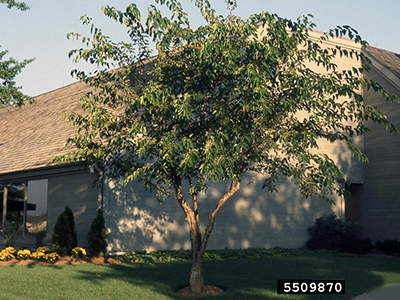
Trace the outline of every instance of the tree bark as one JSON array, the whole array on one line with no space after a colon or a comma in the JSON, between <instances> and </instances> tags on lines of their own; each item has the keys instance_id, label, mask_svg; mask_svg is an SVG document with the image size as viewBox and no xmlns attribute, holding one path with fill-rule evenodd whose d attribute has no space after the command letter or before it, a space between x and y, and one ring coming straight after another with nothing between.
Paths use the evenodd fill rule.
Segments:
<instances>
[{"instance_id":1,"label":"tree bark","mask_svg":"<svg viewBox=\"0 0 400 300\"><path fill-rule=\"evenodd\" d=\"M194 207L197 209L193 213L193 217L190 222L188 217L191 236L192 251L193 257L191 274L190 281L191 291L195 293L200 293L203 286L204 286L203 271L202 265L204 256L206 249L209 237L214 227L215 217L225 202L234 194L239 190L240 186L240 181L233 181L228 191L219 201L216 207L210 215L209 218L209 223L207 227L203 239L200 230L200 224L198 216L197 205L197 200L194 196Z\"/></svg>"},{"instance_id":2,"label":"tree bark","mask_svg":"<svg viewBox=\"0 0 400 300\"><path fill-rule=\"evenodd\" d=\"M204 284L202 264L202 261L204 253L201 252L202 240L202 236L200 228L200 223L198 214L197 201L197 196L193 194L194 210L192 216L189 223L190 231L190 235L192 250L192 266L190 278L190 283L191 291L195 293L200 293Z\"/></svg>"},{"instance_id":3,"label":"tree bark","mask_svg":"<svg viewBox=\"0 0 400 300\"><path fill-rule=\"evenodd\" d=\"M204 285L203 273L202 262L202 257L200 261L199 259L196 264L193 266L192 266L190 278L190 282L191 292L196 293L201 293L202 289L202 288Z\"/></svg>"},{"instance_id":4,"label":"tree bark","mask_svg":"<svg viewBox=\"0 0 400 300\"><path fill-rule=\"evenodd\" d=\"M209 237L214 227L214 223L215 217L221 208L228 199L240 189L240 180L232 181L229 189L225 195L220 199L217 205L209 217L209 223L205 231L204 237L202 237L200 226L200 220L198 211L197 194L192 194L193 206L193 210L188 204L184 198L180 184L180 179L177 175L175 182L176 199L177 199L186 216L186 219L188 223L190 232L190 237L192 249L192 265L190 277L190 284L191 292L200 294L204 286L203 271L203 259L206 249Z\"/></svg>"}]
</instances>

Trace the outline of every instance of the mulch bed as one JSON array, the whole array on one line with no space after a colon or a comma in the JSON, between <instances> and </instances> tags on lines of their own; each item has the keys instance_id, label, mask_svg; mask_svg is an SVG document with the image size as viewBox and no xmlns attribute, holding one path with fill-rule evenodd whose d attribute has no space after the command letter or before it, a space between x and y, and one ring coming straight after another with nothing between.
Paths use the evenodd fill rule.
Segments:
<instances>
[{"instance_id":1,"label":"mulch bed","mask_svg":"<svg viewBox=\"0 0 400 300\"><path fill-rule=\"evenodd\" d=\"M221 288L216 286L206 285L202 288L202 289L201 293L195 293L191 292L190 286L185 287L181 289L177 292L176 293L177 296L190 297L212 296L218 295L224 293L225 291Z\"/></svg>"},{"instance_id":2,"label":"mulch bed","mask_svg":"<svg viewBox=\"0 0 400 300\"><path fill-rule=\"evenodd\" d=\"M41 260L34 260L30 259L24 260L14 259L6 261L0 261L0 266L3 265L51 265L49 266L56 265L74 265L91 263L94 264L106 264L104 263L112 264L116 264L121 263L121 261L113 258L93 257L75 258L71 256L64 256L59 259L53 263L49 263L45 261Z\"/></svg>"}]
</instances>

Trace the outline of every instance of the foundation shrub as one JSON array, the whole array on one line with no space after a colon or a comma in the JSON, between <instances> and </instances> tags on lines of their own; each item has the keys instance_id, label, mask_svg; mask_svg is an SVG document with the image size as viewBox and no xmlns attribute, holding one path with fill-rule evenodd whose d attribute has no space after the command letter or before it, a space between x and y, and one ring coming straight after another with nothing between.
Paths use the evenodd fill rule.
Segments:
<instances>
[{"instance_id":1,"label":"foundation shrub","mask_svg":"<svg viewBox=\"0 0 400 300\"><path fill-rule=\"evenodd\" d=\"M365 254L370 252L373 247L370 239L357 239L358 232L358 228L356 224L338 218L335 213L329 214L316 219L314 226L309 226L307 230L311 237L306 243L306 247L311 250L318 249L323 249L332 250L349 253Z\"/></svg>"},{"instance_id":2,"label":"foundation shrub","mask_svg":"<svg viewBox=\"0 0 400 300\"><path fill-rule=\"evenodd\" d=\"M105 226L105 221L103 215L103 209L98 209L97 214L92 223L88 235L88 251L90 255L96 257L105 255L107 247L107 243L106 239L108 235Z\"/></svg>"},{"instance_id":3,"label":"foundation shrub","mask_svg":"<svg viewBox=\"0 0 400 300\"><path fill-rule=\"evenodd\" d=\"M70 222L67 213L64 211L58 218L54 228L54 231L52 239L52 250L58 253L62 256L70 254L73 248L73 243L74 239L73 237L73 233L71 229Z\"/></svg>"},{"instance_id":4,"label":"foundation shrub","mask_svg":"<svg viewBox=\"0 0 400 300\"><path fill-rule=\"evenodd\" d=\"M71 209L67 206L66 205L64 212L66 215L68 220L68 224L71 232L72 238L72 248L78 247L77 246L77 235L75 227L74 216L74 215Z\"/></svg>"},{"instance_id":5,"label":"foundation shrub","mask_svg":"<svg viewBox=\"0 0 400 300\"><path fill-rule=\"evenodd\" d=\"M383 241L379 241L375 243L375 249L379 252L383 253L387 255L400 255L400 242L395 239L387 239Z\"/></svg>"},{"instance_id":6,"label":"foundation shrub","mask_svg":"<svg viewBox=\"0 0 400 300\"><path fill-rule=\"evenodd\" d=\"M356 254L367 254L371 252L373 248L373 244L370 238L360 239L356 238L354 239L350 239L345 242L344 245L342 252Z\"/></svg>"}]
</instances>

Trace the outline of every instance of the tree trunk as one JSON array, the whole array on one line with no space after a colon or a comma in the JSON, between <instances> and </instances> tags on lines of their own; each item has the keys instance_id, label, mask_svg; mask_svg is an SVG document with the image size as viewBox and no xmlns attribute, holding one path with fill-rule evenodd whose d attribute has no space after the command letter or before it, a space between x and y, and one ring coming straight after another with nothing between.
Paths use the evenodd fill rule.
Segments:
<instances>
[{"instance_id":1,"label":"tree trunk","mask_svg":"<svg viewBox=\"0 0 400 300\"><path fill-rule=\"evenodd\" d=\"M204 237L202 237L200 226L200 222L198 210L197 198L197 194L192 194L193 200L193 211L185 200L182 191L180 184L180 179L177 175L175 181L176 200L177 199L186 216L186 219L188 223L190 232L190 237L192 249L192 266L190 278L190 284L191 292L200 294L204 285L203 272L203 268L202 264L204 255L206 251L208 240L214 227L214 220L216 215L226 201L240 189L240 181L232 181L228 191L219 201L216 207L209 216L209 223L205 231ZM192 187L191 181L190 184Z\"/></svg>"},{"instance_id":2,"label":"tree trunk","mask_svg":"<svg viewBox=\"0 0 400 300\"><path fill-rule=\"evenodd\" d=\"M195 293L201 293L202 289L202 288L204 285L203 273L202 262L202 257L201 259L197 261L197 263L193 266L192 266L190 278L190 283L191 291Z\"/></svg>"},{"instance_id":3,"label":"tree trunk","mask_svg":"<svg viewBox=\"0 0 400 300\"><path fill-rule=\"evenodd\" d=\"M192 254L192 266L190 278L190 283L191 291L195 293L200 293L204 284L202 263L204 254L204 251L202 251L202 235L200 231L200 224L198 223L198 219L194 216L190 225L191 236Z\"/></svg>"}]
</instances>

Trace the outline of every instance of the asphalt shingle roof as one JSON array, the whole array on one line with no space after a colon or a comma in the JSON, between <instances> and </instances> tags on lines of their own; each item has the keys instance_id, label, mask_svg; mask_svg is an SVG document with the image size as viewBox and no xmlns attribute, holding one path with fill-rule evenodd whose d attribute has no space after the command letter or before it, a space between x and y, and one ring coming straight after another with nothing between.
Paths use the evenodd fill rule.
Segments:
<instances>
[{"instance_id":1,"label":"asphalt shingle roof","mask_svg":"<svg viewBox=\"0 0 400 300\"><path fill-rule=\"evenodd\" d=\"M52 156L66 153L69 151L65 146L67 139L73 136L75 130L68 121L63 118L63 113L81 112L79 96L90 90L89 86L79 82L67 86L41 95L35 98L36 102L32 105L26 104L22 108L10 107L0 109L0 175L17 171L34 169L51 165L50 160Z\"/></svg>"},{"instance_id":2,"label":"asphalt shingle roof","mask_svg":"<svg viewBox=\"0 0 400 300\"><path fill-rule=\"evenodd\" d=\"M366 51L392 72L398 77L400 78L400 54L399 54L386 50L370 46L366 46Z\"/></svg>"}]
</instances>

